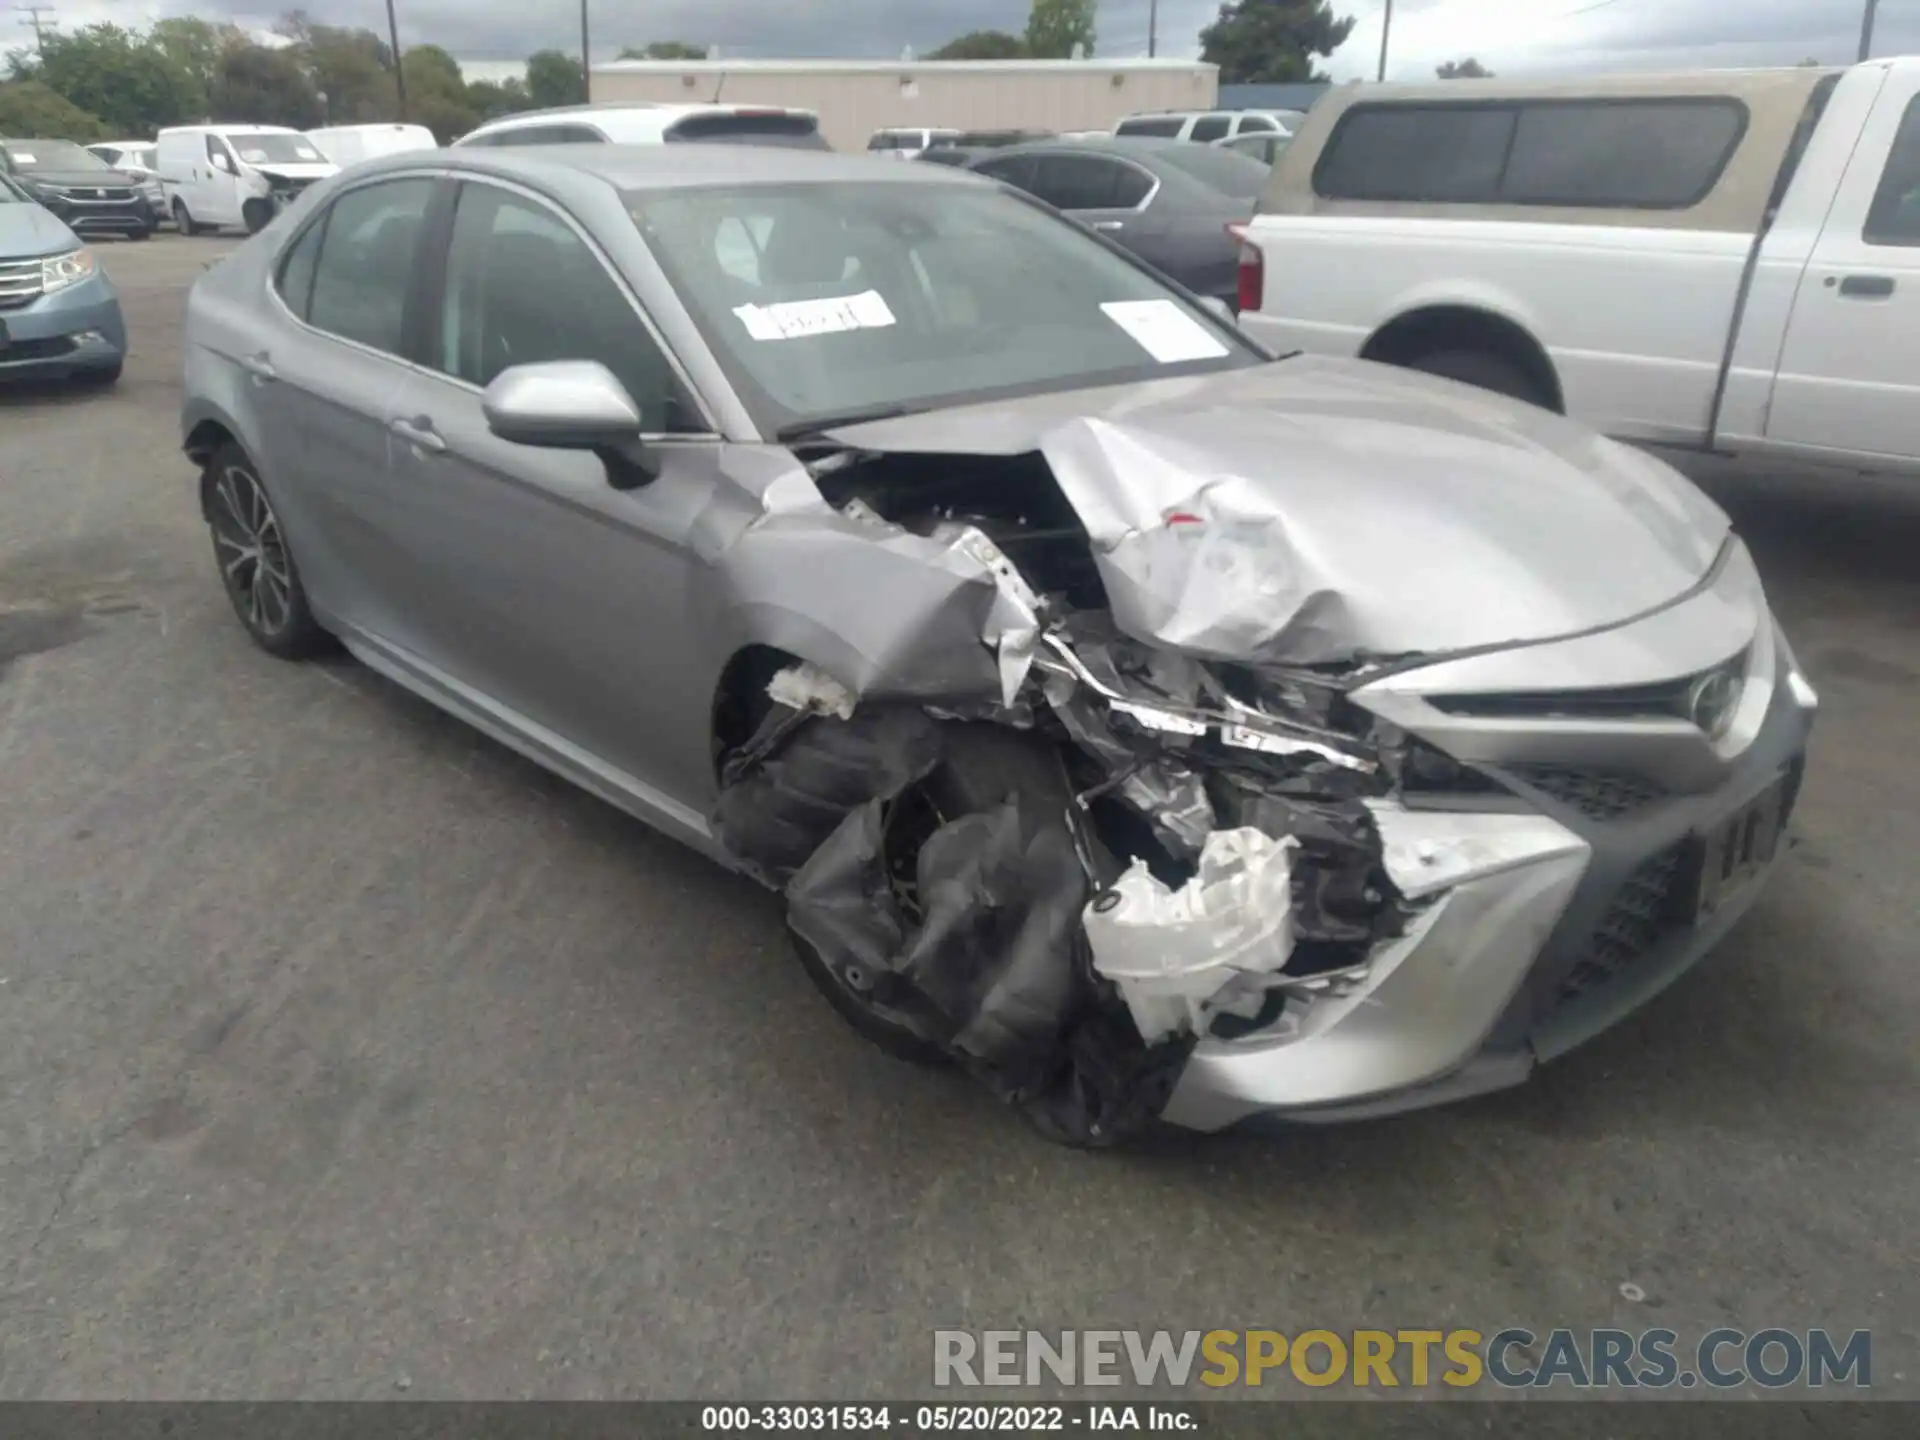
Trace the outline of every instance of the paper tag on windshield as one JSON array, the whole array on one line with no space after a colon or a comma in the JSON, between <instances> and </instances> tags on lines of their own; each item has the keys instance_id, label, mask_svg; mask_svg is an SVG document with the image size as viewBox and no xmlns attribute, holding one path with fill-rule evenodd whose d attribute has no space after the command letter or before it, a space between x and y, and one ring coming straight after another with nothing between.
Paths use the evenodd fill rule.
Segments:
<instances>
[{"instance_id":1,"label":"paper tag on windshield","mask_svg":"<svg viewBox=\"0 0 1920 1440\"><path fill-rule=\"evenodd\" d=\"M896 324L896 318L879 292L870 290L854 296L787 302L764 306L742 305L733 310L755 341L770 341L871 328L884 328Z\"/></svg>"},{"instance_id":2,"label":"paper tag on windshield","mask_svg":"<svg viewBox=\"0 0 1920 1440\"><path fill-rule=\"evenodd\" d=\"M1133 338L1156 362L1169 363L1224 357L1230 352L1215 334L1169 299L1144 301L1102 303L1101 310Z\"/></svg>"}]
</instances>

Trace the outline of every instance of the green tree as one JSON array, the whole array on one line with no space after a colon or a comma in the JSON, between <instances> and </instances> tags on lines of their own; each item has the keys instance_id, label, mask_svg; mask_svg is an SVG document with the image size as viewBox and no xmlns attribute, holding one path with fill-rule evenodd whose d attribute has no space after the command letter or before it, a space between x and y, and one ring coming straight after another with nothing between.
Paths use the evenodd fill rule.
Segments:
<instances>
[{"instance_id":1,"label":"green tree","mask_svg":"<svg viewBox=\"0 0 1920 1440\"><path fill-rule=\"evenodd\" d=\"M466 105L482 122L534 107L522 80L511 77L502 81L473 81L468 84L465 99Z\"/></svg>"},{"instance_id":2,"label":"green tree","mask_svg":"<svg viewBox=\"0 0 1920 1440\"><path fill-rule=\"evenodd\" d=\"M684 60L704 60L708 53L707 47L694 45L679 41L651 42L643 47L624 47L619 54L618 59L657 60L667 61Z\"/></svg>"},{"instance_id":3,"label":"green tree","mask_svg":"<svg viewBox=\"0 0 1920 1440\"><path fill-rule=\"evenodd\" d=\"M1084 46L1084 54L1090 56L1094 53L1096 0L1033 0L1025 35L1025 49L1032 57L1043 59L1062 59L1070 57L1076 44Z\"/></svg>"},{"instance_id":4,"label":"green tree","mask_svg":"<svg viewBox=\"0 0 1920 1440\"><path fill-rule=\"evenodd\" d=\"M415 101L409 89L409 111L410 121L427 127L441 144L448 144L475 127L482 117L479 112L468 104L464 96L458 99L442 94L430 93Z\"/></svg>"},{"instance_id":5,"label":"green tree","mask_svg":"<svg viewBox=\"0 0 1920 1440\"><path fill-rule=\"evenodd\" d=\"M1028 54L1025 40L1021 37L1004 31L988 29L969 32L947 42L927 55L927 60L994 60L1023 58Z\"/></svg>"},{"instance_id":6,"label":"green tree","mask_svg":"<svg viewBox=\"0 0 1920 1440\"><path fill-rule=\"evenodd\" d=\"M458 64L446 50L436 45L424 44L411 47L404 52L402 63L410 105L419 100L433 97L464 104L466 85Z\"/></svg>"},{"instance_id":7,"label":"green tree","mask_svg":"<svg viewBox=\"0 0 1920 1440\"><path fill-rule=\"evenodd\" d=\"M526 89L535 109L583 103L586 93L584 77L580 60L557 50L543 50L529 57L527 64Z\"/></svg>"},{"instance_id":8,"label":"green tree","mask_svg":"<svg viewBox=\"0 0 1920 1440\"><path fill-rule=\"evenodd\" d=\"M271 49L244 39L225 48L219 59L210 98L210 110L219 121L285 125L307 130L323 123L322 109L313 84L290 48Z\"/></svg>"},{"instance_id":9,"label":"green tree","mask_svg":"<svg viewBox=\"0 0 1920 1440\"><path fill-rule=\"evenodd\" d=\"M369 29L326 26L312 21L305 12L296 10L285 16L276 29L294 42L293 48L317 90L327 96L324 107L332 124L362 123L395 119L398 112L390 47Z\"/></svg>"},{"instance_id":10,"label":"green tree","mask_svg":"<svg viewBox=\"0 0 1920 1440\"><path fill-rule=\"evenodd\" d=\"M38 79L25 78L0 83L0 133L21 138L63 138L86 142L109 138L106 125L96 116L78 107Z\"/></svg>"},{"instance_id":11,"label":"green tree","mask_svg":"<svg viewBox=\"0 0 1920 1440\"><path fill-rule=\"evenodd\" d=\"M1436 68L1437 77L1444 80L1461 79L1476 79L1493 78L1493 73L1474 58L1469 57L1463 60L1446 62Z\"/></svg>"},{"instance_id":12,"label":"green tree","mask_svg":"<svg viewBox=\"0 0 1920 1440\"><path fill-rule=\"evenodd\" d=\"M1220 83L1277 83L1319 81L1327 78L1314 68L1313 57L1329 55L1347 39L1355 23L1353 17L1335 18L1329 0L1226 0L1213 23L1201 31L1201 60L1218 65Z\"/></svg>"},{"instance_id":13,"label":"green tree","mask_svg":"<svg viewBox=\"0 0 1920 1440\"><path fill-rule=\"evenodd\" d=\"M203 93L211 94L218 74L220 58L227 48L237 43L249 43L241 30L231 25L219 25L198 18L177 17L157 20L148 32L147 42L184 68L199 85Z\"/></svg>"},{"instance_id":14,"label":"green tree","mask_svg":"<svg viewBox=\"0 0 1920 1440\"><path fill-rule=\"evenodd\" d=\"M35 77L76 106L98 117L110 129L121 135L147 135L160 127L199 118L206 106L206 93L189 71L142 35L111 24L93 24L69 34L49 32L42 42Z\"/></svg>"}]
</instances>

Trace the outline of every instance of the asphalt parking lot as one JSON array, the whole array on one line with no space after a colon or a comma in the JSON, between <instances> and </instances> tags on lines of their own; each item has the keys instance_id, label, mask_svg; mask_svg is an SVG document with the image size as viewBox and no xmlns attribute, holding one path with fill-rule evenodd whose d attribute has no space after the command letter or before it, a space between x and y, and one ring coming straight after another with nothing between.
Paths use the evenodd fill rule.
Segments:
<instances>
[{"instance_id":1,"label":"asphalt parking lot","mask_svg":"<svg viewBox=\"0 0 1920 1440\"><path fill-rule=\"evenodd\" d=\"M785 947L775 902L345 661L296 668L253 650L221 597L175 425L185 287L225 242L166 237L100 251L125 300L134 353L115 391L0 393L0 1397L803 1397L910 1396L930 1386L933 1328L1389 1328L1871 1328L1876 1394L1920 1396L1920 942L1920 485L1780 474L1706 477L1746 533L1824 706L1793 850L1771 889L1724 949L1642 1014L1513 1091L1454 1108L1328 1131L1202 1139L1169 1133L1117 1154L1052 1149L960 1077L909 1070L862 1044L815 995Z\"/></svg>"}]
</instances>

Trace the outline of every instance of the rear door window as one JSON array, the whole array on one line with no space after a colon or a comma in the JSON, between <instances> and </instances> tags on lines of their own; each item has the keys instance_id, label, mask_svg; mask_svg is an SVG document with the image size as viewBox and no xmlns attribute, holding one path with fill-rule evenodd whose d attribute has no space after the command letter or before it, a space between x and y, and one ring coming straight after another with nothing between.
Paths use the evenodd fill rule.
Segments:
<instances>
[{"instance_id":1,"label":"rear door window","mask_svg":"<svg viewBox=\"0 0 1920 1440\"><path fill-rule=\"evenodd\" d=\"M1866 244L1885 246L1920 246L1920 98L1914 99L1907 108L1870 210L1862 237Z\"/></svg>"},{"instance_id":2,"label":"rear door window","mask_svg":"<svg viewBox=\"0 0 1920 1440\"><path fill-rule=\"evenodd\" d=\"M426 211L434 182L425 178L409 178L362 185L340 195L329 210L312 277L307 319L313 327L394 355L402 354L405 311Z\"/></svg>"},{"instance_id":3,"label":"rear door window","mask_svg":"<svg viewBox=\"0 0 1920 1440\"><path fill-rule=\"evenodd\" d=\"M1276 131L1279 127L1268 117L1261 115L1243 115L1239 120L1236 134L1243 134L1257 132L1268 133Z\"/></svg>"},{"instance_id":4,"label":"rear door window","mask_svg":"<svg viewBox=\"0 0 1920 1440\"><path fill-rule=\"evenodd\" d=\"M1096 155L1040 155L1031 188L1034 194L1063 212L1115 208L1119 206L1119 164Z\"/></svg>"},{"instance_id":5,"label":"rear door window","mask_svg":"<svg viewBox=\"0 0 1920 1440\"><path fill-rule=\"evenodd\" d=\"M1131 119L1123 120L1116 128L1115 134L1169 138L1177 138L1185 125L1183 118L1175 116Z\"/></svg>"},{"instance_id":6,"label":"rear door window","mask_svg":"<svg viewBox=\"0 0 1920 1440\"><path fill-rule=\"evenodd\" d=\"M1035 162L1035 157L1027 154L989 159L974 166L977 172L1031 192Z\"/></svg>"},{"instance_id":7,"label":"rear door window","mask_svg":"<svg viewBox=\"0 0 1920 1440\"><path fill-rule=\"evenodd\" d=\"M1215 140L1226 138L1232 126L1232 118L1224 115L1208 115L1196 120L1188 137L1192 142L1209 143Z\"/></svg>"}]
</instances>

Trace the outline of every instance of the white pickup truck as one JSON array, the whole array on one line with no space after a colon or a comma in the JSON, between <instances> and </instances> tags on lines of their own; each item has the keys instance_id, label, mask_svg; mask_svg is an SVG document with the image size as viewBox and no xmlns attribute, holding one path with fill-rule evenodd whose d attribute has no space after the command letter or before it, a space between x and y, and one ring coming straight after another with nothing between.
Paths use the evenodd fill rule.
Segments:
<instances>
[{"instance_id":1,"label":"white pickup truck","mask_svg":"<svg viewBox=\"0 0 1920 1440\"><path fill-rule=\"evenodd\" d=\"M1323 99L1277 165L1268 191L1241 238L1240 324L1269 347L1371 358L1452 376L1559 410L1619 439L1737 453L1765 453L1871 469L1920 468L1920 57L1828 70L1729 71L1547 82L1461 81L1422 86L1346 86Z\"/></svg>"}]
</instances>

